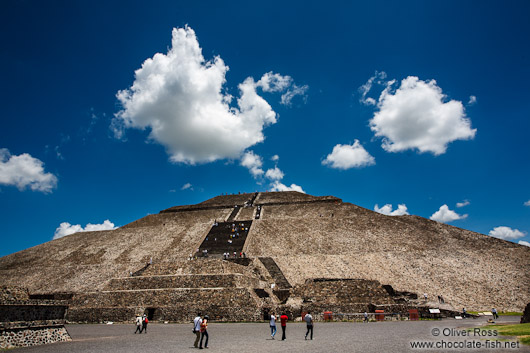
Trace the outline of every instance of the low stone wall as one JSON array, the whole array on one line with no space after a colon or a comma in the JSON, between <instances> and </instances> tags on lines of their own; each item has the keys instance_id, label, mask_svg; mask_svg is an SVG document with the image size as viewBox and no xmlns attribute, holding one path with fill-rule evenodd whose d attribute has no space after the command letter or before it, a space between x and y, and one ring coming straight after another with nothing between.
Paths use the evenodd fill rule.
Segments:
<instances>
[{"instance_id":1,"label":"low stone wall","mask_svg":"<svg viewBox=\"0 0 530 353\"><path fill-rule=\"evenodd\" d=\"M306 302L318 303L322 305L332 305L339 304L343 306L356 303L381 304L394 304L394 300L382 286L378 281L373 281L361 279L312 279L307 281L302 285L296 286L292 292L292 296L301 297Z\"/></svg>"},{"instance_id":2,"label":"low stone wall","mask_svg":"<svg viewBox=\"0 0 530 353\"><path fill-rule=\"evenodd\" d=\"M165 321L181 323L186 323L191 322L198 312L209 316L210 320L223 322L230 321L256 321L261 319L261 309L250 302L244 306L226 306L210 305L206 302L200 303L191 303L170 305L157 307L145 306L122 308L103 307L93 308L73 308L69 310L68 317L68 322L85 323L102 323L106 321L121 322L128 322L133 323L136 316L137 315L151 311L152 317L151 322L157 321L161 322Z\"/></svg>"},{"instance_id":3,"label":"low stone wall","mask_svg":"<svg viewBox=\"0 0 530 353\"><path fill-rule=\"evenodd\" d=\"M229 288L244 287L255 287L259 285L259 279L253 278L239 274L229 274L211 275L205 274L203 275L170 275L144 276L120 278L115 278L111 280L107 287L110 290L124 290L147 289L180 288L212 288L225 287Z\"/></svg>"},{"instance_id":4,"label":"low stone wall","mask_svg":"<svg viewBox=\"0 0 530 353\"><path fill-rule=\"evenodd\" d=\"M5 349L46 344L58 342L71 341L71 338L65 327L61 325L62 326L48 327L16 328L10 329L0 330L0 349Z\"/></svg>"},{"instance_id":5,"label":"low stone wall","mask_svg":"<svg viewBox=\"0 0 530 353\"><path fill-rule=\"evenodd\" d=\"M67 305L46 305L6 304L4 305L0 305L0 318L1 322L7 322L11 323L18 322L51 321L55 321L62 324L68 307Z\"/></svg>"}]
</instances>

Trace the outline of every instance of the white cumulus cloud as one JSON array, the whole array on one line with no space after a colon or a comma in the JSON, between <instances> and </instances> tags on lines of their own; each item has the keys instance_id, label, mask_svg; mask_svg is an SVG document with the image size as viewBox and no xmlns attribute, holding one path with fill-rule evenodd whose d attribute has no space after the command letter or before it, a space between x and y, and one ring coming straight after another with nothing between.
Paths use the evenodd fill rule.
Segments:
<instances>
[{"instance_id":1,"label":"white cumulus cloud","mask_svg":"<svg viewBox=\"0 0 530 353\"><path fill-rule=\"evenodd\" d=\"M246 151L241 158L240 164L248 169L251 174L254 178L258 178L262 176L264 172L262 168L263 163L262 159L259 155L255 155L253 151Z\"/></svg>"},{"instance_id":2,"label":"white cumulus cloud","mask_svg":"<svg viewBox=\"0 0 530 353\"><path fill-rule=\"evenodd\" d=\"M450 210L448 206L445 204L439 208L439 210L434 213L430 218L432 220L444 223L448 223L457 220L461 220L467 218L468 216L467 214L461 215L452 210Z\"/></svg>"},{"instance_id":3,"label":"white cumulus cloud","mask_svg":"<svg viewBox=\"0 0 530 353\"><path fill-rule=\"evenodd\" d=\"M2 148L0 151L0 185L10 185L15 186L21 191L28 187L32 190L47 193L51 192L57 186L57 177L50 173L44 172L44 163L38 159L31 156L30 154L24 153L20 155L11 155L8 149Z\"/></svg>"},{"instance_id":4,"label":"white cumulus cloud","mask_svg":"<svg viewBox=\"0 0 530 353\"><path fill-rule=\"evenodd\" d=\"M291 184L290 186L287 186L278 181L276 181L270 186L272 186L271 191L297 191L302 193L306 193L305 192L302 188L302 187L295 184Z\"/></svg>"},{"instance_id":5,"label":"white cumulus cloud","mask_svg":"<svg viewBox=\"0 0 530 353\"><path fill-rule=\"evenodd\" d=\"M400 88L394 89L394 81L389 81L380 96L377 105L377 110L370 122L370 127L377 137L383 138L382 148L389 152L398 152L416 148L421 153L428 152L438 155L445 153L449 143L458 140L465 140L474 138L477 129L471 129L471 121L466 116L462 102L453 100L446 101L447 97L437 85L435 80L423 81L412 75L401 81Z\"/></svg>"},{"instance_id":6,"label":"white cumulus cloud","mask_svg":"<svg viewBox=\"0 0 530 353\"><path fill-rule=\"evenodd\" d=\"M284 173L277 167L268 169L265 175L265 177L271 180L280 180L284 177Z\"/></svg>"},{"instance_id":7,"label":"white cumulus cloud","mask_svg":"<svg viewBox=\"0 0 530 353\"><path fill-rule=\"evenodd\" d=\"M332 168L341 169L359 168L369 166L375 164L375 158L368 153L357 139L352 145L343 145L339 144L334 147L331 154L328 155L322 162L323 165L327 165Z\"/></svg>"},{"instance_id":8,"label":"white cumulus cloud","mask_svg":"<svg viewBox=\"0 0 530 353\"><path fill-rule=\"evenodd\" d=\"M525 202L524 205L530 207L530 200L529 200Z\"/></svg>"},{"instance_id":9,"label":"white cumulus cloud","mask_svg":"<svg viewBox=\"0 0 530 353\"><path fill-rule=\"evenodd\" d=\"M469 200L465 200L461 202L458 202L456 205L457 208L461 208L469 205L470 203L470 201Z\"/></svg>"},{"instance_id":10,"label":"white cumulus cloud","mask_svg":"<svg viewBox=\"0 0 530 353\"><path fill-rule=\"evenodd\" d=\"M520 245L522 245L530 247L530 242L526 242L526 241L521 240L517 243Z\"/></svg>"},{"instance_id":11,"label":"white cumulus cloud","mask_svg":"<svg viewBox=\"0 0 530 353\"><path fill-rule=\"evenodd\" d=\"M68 235L73 234L79 232L100 231L107 230L112 230L118 228L114 224L108 220L106 220L101 224L93 224L89 223L83 228L80 224L73 225L68 222L62 222L55 232L53 239L58 239Z\"/></svg>"},{"instance_id":12,"label":"white cumulus cloud","mask_svg":"<svg viewBox=\"0 0 530 353\"><path fill-rule=\"evenodd\" d=\"M517 229L513 229L509 227L505 226L497 226L499 227L494 227L489 233L490 236L506 240L513 240L524 237L527 234Z\"/></svg>"},{"instance_id":13,"label":"white cumulus cloud","mask_svg":"<svg viewBox=\"0 0 530 353\"><path fill-rule=\"evenodd\" d=\"M276 123L276 114L268 103L258 94L257 89L270 92L278 92L292 89L292 78L267 72L257 83L251 76L238 86L239 94L236 106L231 105L233 97L225 91L226 75L229 68L219 56L207 61L204 57L194 30L187 27L172 30L172 46L166 54L158 53L143 62L142 67L135 71L135 80L131 87L117 92L117 98L123 107L115 116L111 125L117 138L122 137L125 129L131 128L148 130L150 139L165 146L171 161L191 164L204 163L227 158L237 158L248 148L264 140L263 130L265 126Z\"/></svg>"},{"instance_id":14,"label":"white cumulus cloud","mask_svg":"<svg viewBox=\"0 0 530 353\"><path fill-rule=\"evenodd\" d=\"M385 204L383 207L379 208L377 203L374 208L375 211L382 214L389 216L398 216L407 215L409 214L407 210L407 208L405 204L399 204L397 209L393 211L393 206L390 204Z\"/></svg>"},{"instance_id":15,"label":"white cumulus cloud","mask_svg":"<svg viewBox=\"0 0 530 353\"><path fill-rule=\"evenodd\" d=\"M279 156L277 155L275 155L271 157L271 160L275 162L279 161Z\"/></svg>"}]
</instances>

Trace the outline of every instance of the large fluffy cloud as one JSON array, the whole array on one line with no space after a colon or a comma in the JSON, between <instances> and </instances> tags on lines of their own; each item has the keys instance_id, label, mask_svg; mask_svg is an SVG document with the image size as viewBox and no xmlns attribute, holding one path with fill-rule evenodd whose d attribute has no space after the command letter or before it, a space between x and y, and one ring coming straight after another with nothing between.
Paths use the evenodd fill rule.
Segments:
<instances>
[{"instance_id":1,"label":"large fluffy cloud","mask_svg":"<svg viewBox=\"0 0 530 353\"><path fill-rule=\"evenodd\" d=\"M439 210L434 213L430 218L432 220L444 223L448 223L457 220L459 220L467 218L468 216L467 214L461 215L452 210L450 210L448 206L445 204L439 208Z\"/></svg>"},{"instance_id":2,"label":"large fluffy cloud","mask_svg":"<svg viewBox=\"0 0 530 353\"><path fill-rule=\"evenodd\" d=\"M517 229L513 229L509 227L505 226L498 226L489 231L489 235L498 238L506 240L513 240L524 237L527 234Z\"/></svg>"},{"instance_id":3,"label":"large fluffy cloud","mask_svg":"<svg viewBox=\"0 0 530 353\"><path fill-rule=\"evenodd\" d=\"M220 159L239 157L245 149L264 140L263 128L276 122L276 114L268 103L257 92L258 88L268 92L282 92L291 89L293 78L268 72L257 83L250 76L238 86L239 94L236 106L231 105L233 97L225 91L226 75L229 68L219 56L207 61L203 57L201 48L193 29L186 27L172 30L172 46L166 54L157 53L151 58L147 59L135 73L135 81L130 88L118 92L117 97L123 108L114 117L112 126L117 137L121 137L126 128L146 129L150 131L149 138L165 146L172 161L191 164L209 162Z\"/></svg>"},{"instance_id":4,"label":"large fluffy cloud","mask_svg":"<svg viewBox=\"0 0 530 353\"><path fill-rule=\"evenodd\" d=\"M71 223L65 222L61 223L59 227L56 230L53 239L57 239L72 234L79 232L99 231L106 230L112 230L118 228L114 224L108 220L106 220L101 224L93 224L89 223L83 228L80 224L75 225L69 224Z\"/></svg>"},{"instance_id":5,"label":"large fluffy cloud","mask_svg":"<svg viewBox=\"0 0 530 353\"><path fill-rule=\"evenodd\" d=\"M390 216L395 216L408 215L409 213L408 214L407 208L405 204L399 204L397 209L393 211L393 206L390 204L385 204L383 207L379 208L377 203L374 208L375 211L382 214Z\"/></svg>"},{"instance_id":6,"label":"large fluffy cloud","mask_svg":"<svg viewBox=\"0 0 530 353\"><path fill-rule=\"evenodd\" d=\"M16 156L11 155L8 149L2 148L4 149L0 149L0 185L11 185L16 186L19 190L23 190L28 187L32 190L47 193L51 192L57 186L57 177L50 173L46 173L43 168L44 163L38 159L26 153Z\"/></svg>"},{"instance_id":7,"label":"large fluffy cloud","mask_svg":"<svg viewBox=\"0 0 530 353\"><path fill-rule=\"evenodd\" d=\"M370 122L370 127L377 137L383 137L382 147L389 152L398 152L416 148L421 153L428 152L438 155L445 153L449 143L458 140L465 140L474 138L477 129L471 129L471 121L466 116L462 102L453 100L448 101L446 96L435 80L423 81L416 77L410 76L402 80L399 88L394 88L394 81L389 81L380 96L377 103L377 110Z\"/></svg>"},{"instance_id":8,"label":"large fluffy cloud","mask_svg":"<svg viewBox=\"0 0 530 353\"><path fill-rule=\"evenodd\" d=\"M334 147L331 154L330 153L322 163L323 165L327 165L332 168L341 169L359 168L376 164L375 163L375 158L368 153L357 139L352 145L343 145L339 144Z\"/></svg>"}]
</instances>

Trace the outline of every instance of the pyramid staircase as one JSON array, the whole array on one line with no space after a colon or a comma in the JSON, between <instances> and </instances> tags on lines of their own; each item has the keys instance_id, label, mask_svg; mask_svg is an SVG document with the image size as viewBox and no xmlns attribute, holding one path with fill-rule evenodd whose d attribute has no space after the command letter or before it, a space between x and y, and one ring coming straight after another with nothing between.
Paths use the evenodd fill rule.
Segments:
<instances>
[{"instance_id":1,"label":"pyramid staircase","mask_svg":"<svg viewBox=\"0 0 530 353\"><path fill-rule=\"evenodd\" d=\"M204 250L207 250L207 257L222 258L224 253L228 252L233 259L235 251L236 257L240 257L240 253L242 252L252 221L239 221L237 222L219 222L213 226L199 248L198 257L203 257Z\"/></svg>"}]
</instances>

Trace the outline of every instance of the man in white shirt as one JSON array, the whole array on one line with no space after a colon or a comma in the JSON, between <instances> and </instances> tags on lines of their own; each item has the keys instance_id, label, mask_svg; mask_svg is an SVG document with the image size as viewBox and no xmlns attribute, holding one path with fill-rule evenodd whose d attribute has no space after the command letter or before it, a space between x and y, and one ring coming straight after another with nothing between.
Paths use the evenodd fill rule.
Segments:
<instances>
[{"instance_id":1,"label":"man in white shirt","mask_svg":"<svg viewBox=\"0 0 530 353\"><path fill-rule=\"evenodd\" d=\"M274 341L275 338L274 337L276 333L277 330L276 325L276 317L273 312L270 316L270 321L271 337Z\"/></svg>"},{"instance_id":2,"label":"man in white shirt","mask_svg":"<svg viewBox=\"0 0 530 353\"><path fill-rule=\"evenodd\" d=\"M193 332L195 333L196 337L194 344L194 348L198 348L198 346L200 338L200 332L202 320L201 317L201 313L198 313L194 320L194 327Z\"/></svg>"},{"instance_id":3,"label":"man in white shirt","mask_svg":"<svg viewBox=\"0 0 530 353\"><path fill-rule=\"evenodd\" d=\"M305 335L305 340L307 340L307 335L308 337L309 332L311 332L310 338L312 341L313 337L313 319L309 312L305 315L304 320L307 325L307 331Z\"/></svg>"}]
</instances>

